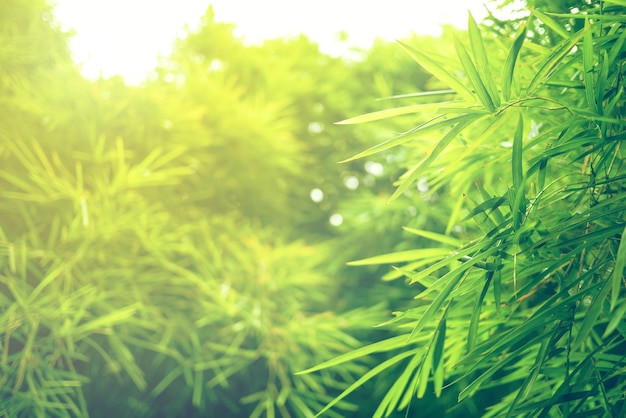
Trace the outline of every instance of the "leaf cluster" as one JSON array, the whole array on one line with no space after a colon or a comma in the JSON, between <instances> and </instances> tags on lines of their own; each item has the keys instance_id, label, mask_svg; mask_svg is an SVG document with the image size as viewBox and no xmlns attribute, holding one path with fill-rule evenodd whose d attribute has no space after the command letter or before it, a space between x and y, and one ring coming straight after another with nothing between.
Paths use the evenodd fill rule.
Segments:
<instances>
[{"instance_id":1,"label":"leaf cluster","mask_svg":"<svg viewBox=\"0 0 626 418\"><path fill-rule=\"evenodd\" d=\"M623 3L590 1L585 7L552 13L548 2L540 9L532 7L512 38L485 35L470 15L466 42L459 38L455 42L456 58L435 56L403 42L399 45L416 61L456 93L452 101L410 105L382 110L345 120L344 124L369 122L409 114L423 115L426 120L405 133L363 151L348 161L404 147L413 157L390 200L399 199L419 181L426 181L432 190L445 190L452 202L444 234L418 229L406 230L432 242L427 248L415 248L359 260L354 265L389 264L395 267L386 278L404 277L416 288L413 307L399 311L390 323L403 334L368 345L302 372L310 373L344 364L373 353L389 353L388 358L366 373L324 409L321 414L362 385L389 370L396 371L374 416L390 416L397 410L410 410L412 401L432 391L438 396L454 390L460 403L448 412L465 416L469 413L491 416L622 416L626 410L624 399L625 296L624 261L626 255L624 205L624 41L626 37ZM490 52L503 48L508 52L502 56ZM542 29L529 38L530 29ZM547 30L560 39L546 36Z\"/></svg>"}]
</instances>

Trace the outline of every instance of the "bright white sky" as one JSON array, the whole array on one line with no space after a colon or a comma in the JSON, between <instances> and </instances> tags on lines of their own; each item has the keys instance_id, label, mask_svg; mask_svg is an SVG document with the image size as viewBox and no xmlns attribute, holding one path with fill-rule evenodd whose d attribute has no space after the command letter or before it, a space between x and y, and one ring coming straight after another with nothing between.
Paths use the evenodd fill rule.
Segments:
<instances>
[{"instance_id":1,"label":"bright white sky","mask_svg":"<svg viewBox=\"0 0 626 418\"><path fill-rule=\"evenodd\" d=\"M367 48L375 37L383 37L391 40L403 37L413 31L422 34L439 34L441 24L451 24L466 29L467 10L471 11L477 22L487 15L482 0L311 0L307 1L295 0L56 0L56 16L65 29L73 28L77 34L70 44L75 58L82 66L83 72L87 77L96 78L101 74L105 77L120 74L131 84L139 84L156 65L158 55L169 55L173 41L184 33L185 24L194 29L209 4L213 4L216 20L235 23L237 27L235 34L251 42L258 42L264 39L304 33L320 44L323 51L334 54L342 53L336 36L341 30L349 34L348 44Z\"/></svg>"}]
</instances>

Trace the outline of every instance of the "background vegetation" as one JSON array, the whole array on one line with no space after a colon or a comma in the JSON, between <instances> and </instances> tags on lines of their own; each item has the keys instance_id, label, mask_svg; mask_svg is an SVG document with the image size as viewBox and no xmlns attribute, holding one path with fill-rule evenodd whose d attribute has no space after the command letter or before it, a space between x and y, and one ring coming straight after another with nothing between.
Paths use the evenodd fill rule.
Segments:
<instances>
[{"instance_id":1,"label":"background vegetation","mask_svg":"<svg viewBox=\"0 0 626 418\"><path fill-rule=\"evenodd\" d=\"M480 27L471 17L467 34L448 29L440 39L412 38L393 45L380 41L354 61L326 56L306 37L268 41L259 46L248 46L232 35L233 25L215 22L209 8L198 31L187 35L141 87L129 87L120 79L83 80L67 49L66 39L45 0L8 0L0 3L0 344L0 416L120 417L199 416L400 416L420 414L432 416L625 416L624 295L625 244L624 106L625 2L530 0L520 19L500 20L492 16Z\"/></svg>"}]
</instances>

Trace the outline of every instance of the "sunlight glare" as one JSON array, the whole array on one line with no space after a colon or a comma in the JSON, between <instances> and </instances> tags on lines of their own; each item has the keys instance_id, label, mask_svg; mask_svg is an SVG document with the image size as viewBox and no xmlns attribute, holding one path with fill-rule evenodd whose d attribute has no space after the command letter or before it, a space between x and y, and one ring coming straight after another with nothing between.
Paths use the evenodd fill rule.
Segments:
<instances>
[{"instance_id":1,"label":"sunlight glare","mask_svg":"<svg viewBox=\"0 0 626 418\"><path fill-rule=\"evenodd\" d=\"M158 64L158 55L167 56L177 38L182 39L186 36L185 24L193 31L197 27L209 4L213 4L216 21L236 23L235 34L242 37L249 43L258 43L266 39L303 33L320 44L321 51L334 55L347 55L352 47L368 48L376 37L392 40L406 36L412 32L435 35L440 33L442 23L465 28L469 9L477 20L485 18L484 0L440 0L428 3L428 7L424 8L424 3L404 0L389 0L383 3L354 0L323 0L304 2L295 2L291 0L189 0L185 1L159 0L56 0L55 13L64 30L74 30L76 34L69 43L75 59L80 64L84 75L91 79L121 75L128 84L140 84Z\"/></svg>"}]
</instances>

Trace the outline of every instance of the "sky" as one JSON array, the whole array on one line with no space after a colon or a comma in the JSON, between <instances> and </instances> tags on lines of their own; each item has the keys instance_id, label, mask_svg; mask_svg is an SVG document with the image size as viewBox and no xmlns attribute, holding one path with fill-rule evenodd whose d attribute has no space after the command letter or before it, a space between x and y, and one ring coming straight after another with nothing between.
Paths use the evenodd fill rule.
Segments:
<instances>
[{"instance_id":1,"label":"sky","mask_svg":"<svg viewBox=\"0 0 626 418\"><path fill-rule=\"evenodd\" d=\"M236 25L235 35L253 43L280 36L294 36L302 32L318 43L323 51L335 55L345 53L345 48L350 46L369 47L376 36L391 40L400 38L412 32L437 35L443 23L466 29L468 9L478 21L487 15L483 0L317 0L313 1L287 0L56 0L55 14L63 29L76 32L70 43L74 59L81 65L84 76L92 78L122 75L128 84L139 84L157 64L159 55L168 55L176 38L184 36L186 26L194 30L209 5L213 5L216 21L230 22ZM338 35L342 30L348 34L348 41L342 44L338 40Z\"/></svg>"}]
</instances>

